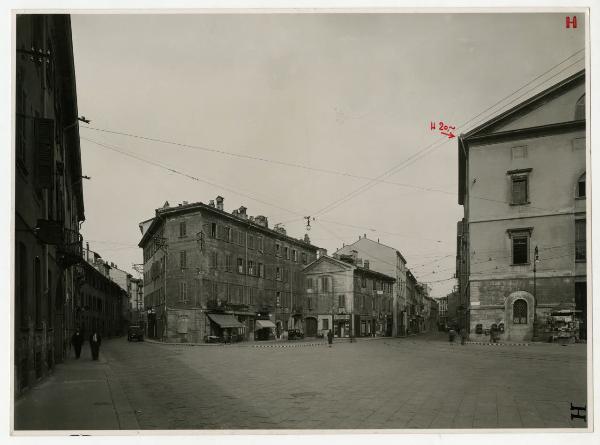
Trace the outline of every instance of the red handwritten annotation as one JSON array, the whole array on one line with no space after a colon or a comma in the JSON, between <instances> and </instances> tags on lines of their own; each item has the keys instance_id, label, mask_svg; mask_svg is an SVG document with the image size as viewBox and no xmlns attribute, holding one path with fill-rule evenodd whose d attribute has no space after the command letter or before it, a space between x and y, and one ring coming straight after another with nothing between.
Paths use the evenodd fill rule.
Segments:
<instances>
[{"instance_id":1,"label":"red handwritten annotation","mask_svg":"<svg viewBox=\"0 0 600 445\"><path fill-rule=\"evenodd\" d=\"M456 129L456 127L445 123L443 121L439 121L436 127L436 122L432 121L430 123L430 130L432 131L439 130L440 134L446 136L450 139L455 137L455 136L452 131Z\"/></svg>"}]
</instances>

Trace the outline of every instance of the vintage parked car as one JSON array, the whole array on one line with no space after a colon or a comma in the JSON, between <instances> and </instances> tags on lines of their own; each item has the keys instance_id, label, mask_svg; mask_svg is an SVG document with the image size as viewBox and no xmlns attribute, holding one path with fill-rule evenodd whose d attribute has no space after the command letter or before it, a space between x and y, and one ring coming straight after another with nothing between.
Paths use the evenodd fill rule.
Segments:
<instances>
[{"instance_id":1,"label":"vintage parked car","mask_svg":"<svg viewBox=\"0 0 600 445\"><path fill-rule=\"evenodd\" d=\"M304 335L302 331L298 329L291 329L289 330L288 331L288 340L292 340L303 339L304 337Z\"/></svg>"},{"instance_id":2,"label":"vintage parked car","mask_svg":"<svg viewBox=\"0 0 600 445\"><path fill-rule=\"evenodd\" d=\"M128 341L133 341L131 340L135 339L138 341L144 341L144 332L142 327L141 326L133 325L134 326L129 326L128 331Z\"/></svg>"}]
</instances>

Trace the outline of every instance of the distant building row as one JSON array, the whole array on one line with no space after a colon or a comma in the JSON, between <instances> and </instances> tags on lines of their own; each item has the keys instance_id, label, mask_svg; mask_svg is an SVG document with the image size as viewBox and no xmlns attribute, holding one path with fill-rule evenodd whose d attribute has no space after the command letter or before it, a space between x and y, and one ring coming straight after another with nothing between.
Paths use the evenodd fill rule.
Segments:
<instances>
[{"instance_id":1,"label":"distant building row","mask_svg":"<svg viewBox=\"0 0 600 445\"><path fill-rule=\"evenodd\" d=\"M186 202L172 207L167 203L155 212L155 217L139 224L142 235L139 245L143 250L145 303L148 319L148 336L174 342L192 342L219 341L224 339L247 340L266 338L273 332L278 337L286 336L289 330L300 330L308 337L324 335L331 328L338 337L382 335L396 335L428 329L432 323L427 320L437 315L434 301L426 295L427 288L417 283L408 271L412 292L404 290L405 301L398 303L397 267L403 267L405 261L396 250L363 238L360 243L375 244L371 247L401 259L393 269L379 268L379 263L366 252L354 250L348 255L341 250L329 258L325 250L311 244L307 235L301 240L289 237L281 226L270 228L266 216L247 216L247 208L241 207L228 214L224 209L224 198L219 197L207 204ZM399 321L406 327L398 328Z\"/></svg>"}]
</instances>

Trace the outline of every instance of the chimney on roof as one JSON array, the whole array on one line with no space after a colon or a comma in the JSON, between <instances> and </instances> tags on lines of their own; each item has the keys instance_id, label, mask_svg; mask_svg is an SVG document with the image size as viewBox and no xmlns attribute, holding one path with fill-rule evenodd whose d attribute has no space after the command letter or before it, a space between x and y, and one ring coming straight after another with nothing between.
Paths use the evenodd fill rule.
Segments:
<instances>
[{"instance_id":1,"label":"chimney on roof","mask_svg":"<svg viewBox=\"0 0 600 445\"><path fill-rule=\"evenodd\" d=\"M208 206L209 204L209 206L214 208L215 207L215 203L214 200L210 200Z\"/></svg>"},{"instance_id":2,"label":"chimney on roof","mask_svg":"<svg viewBox=\"0 0 600 445\"><path fill-rule=\"evenodd\" d=\"M366 236L366 232L364 235L365 240L367 237Z\"/></svg>"},{"instance_id":3,"label":"chimney on roof","mask_svg":"<svg viewBox=\"0 0 600 445\"><path fill-rule=\"evenodd\" d=\"M247 219L247 214L246 212L247 208L243 206L240 206L239 211L239 216L245 219Z\"/></svg>"},{"instance_id":4,"label":"chimney on roof","mask_svg":"<svg viewBox=\"0 0 600 445\"><path fill-rule=\"evenodd\" d=\"M327 256L327 250L323 248L319 248L317 251L317 258L320 258L324 256Z\"/></svg>"},{"instance_id":5,"label":"chimney on roof","mask_svg":"<svg viewBox=\"0 0 600 445\"><path fill-rule=\"evenodd\" d=\"M284 235L286 235L286 230L282 223L278 223L274 225L274 230Z\"/></svg>"},{"instance_id":6,"label":"chimney on roof","mask_svg":"<svg viewBox=\"0 0 600 445\"><path fill-rule=\"evenodd\" d=\"M310 239L307 233L306 235L305 233L303 241L308 244L310 244Z\"/></svg>"},{"instance_id":7,"label":"chimney on roof","mask_svg":"<svg viewBox=\"0 0 600 445\"><path fill-rule=\"evenodd\" d=\"M369 269L370 264L369 260L364 260L364 267L365 269Z\"/></svg>"},{"instance_id":8,"label":"chimney on roof","mask_svg":"<svg viewBox=\"0 0 600 445\"><path fill-rule=\"evenodd\" d=\"M257 215L254 220L257 224L262 226L268 228L268 218L262 215Z\"/></svg>"},{"instance_id":9,"label":"chimney on roof","mask_svg":"<svg viewBox=\"0 0 600 445\"><path fill-rule=\"evenodd\" d=\"M238 209L234 209L232 212L232 215L237 217L239 216L239 212Z\"/></svg>"},{"instance_id":10,"label":"chimney on roof","mask_svg":"<svg viewBox=\"0 0 600 445\"><path fill-rule=\"evenodd\" d=\"M188 201L183 201L183 205L188 205Z\"/></svg>"},{"instance_id":11,"label":"chimney on roof","mask_svg":"<svg viewBox=\"0 0 600 445\"><path fill-rule=\"evenodd\" d=\"M223 206L224 198L220 196L217 196L216 201L216 203L217 209L222 211L224 210Z\"/></svg>"}]
</instances>

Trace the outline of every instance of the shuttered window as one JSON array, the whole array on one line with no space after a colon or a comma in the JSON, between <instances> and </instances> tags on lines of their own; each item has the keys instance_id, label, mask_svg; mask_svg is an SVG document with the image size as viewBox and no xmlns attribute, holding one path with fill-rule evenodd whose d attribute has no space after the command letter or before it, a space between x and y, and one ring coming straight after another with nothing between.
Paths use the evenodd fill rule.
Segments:
<instances>
[{"instance_id":1,"label":"shuttered window","mask_svg":"<svg viewBox=\"0 0 600 445\"><path fill-rule=\"evenodd\" d=\"M575 257L576 261L586 261L586 219L580 220L575 220L575 227L576 231L575 236Z\"/></svg>"},{"instance_id":2,"label":"shuttered window","mask_svg":"<svg viewBox=\"0 0 600 445\"><path fill-rule=\"evenodd\" d=\"M528 176L512 176L512 204L516 205L527 204L528 202Z\"/></svg>"},{"instance_id":3,"label":"shuttered window","mask_svg":"<svg viewBox=\"0 0 600 445\"><path fill-rule=\"evenodd\" d=\"M48 188L52 188L53 180L54 148L54 120L37 118L35 121L35 163L36 185L38 189Z\"/></svg>"}]
</instances>

